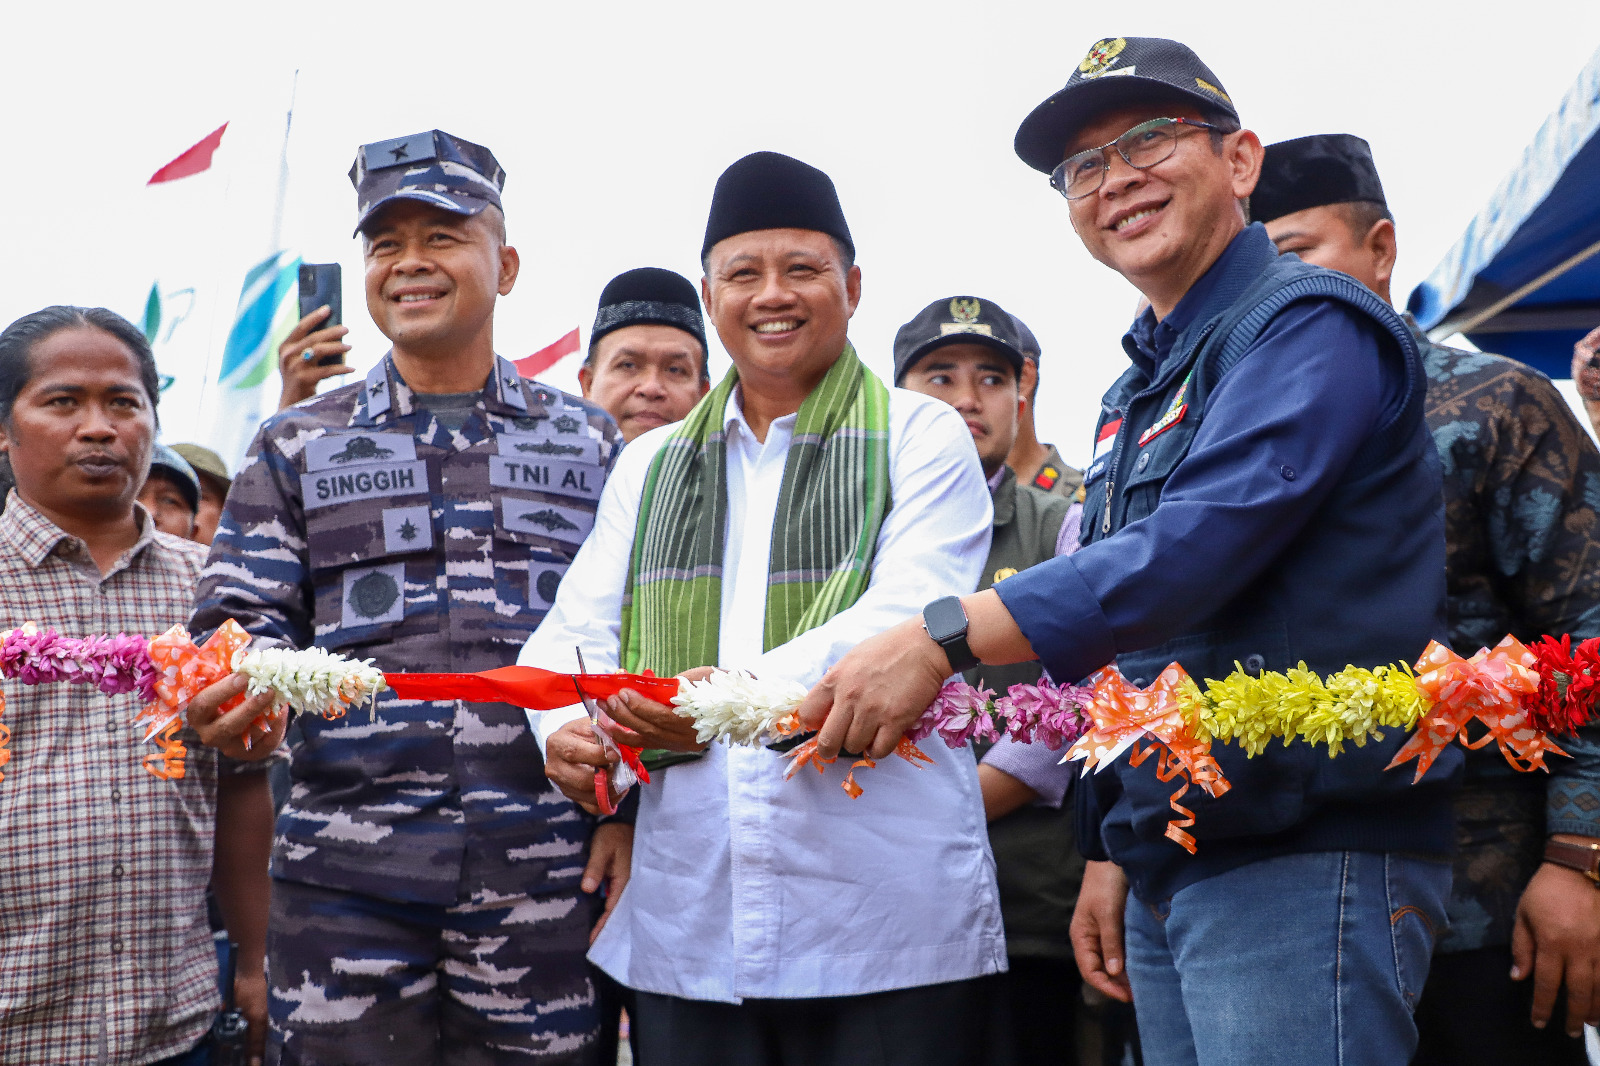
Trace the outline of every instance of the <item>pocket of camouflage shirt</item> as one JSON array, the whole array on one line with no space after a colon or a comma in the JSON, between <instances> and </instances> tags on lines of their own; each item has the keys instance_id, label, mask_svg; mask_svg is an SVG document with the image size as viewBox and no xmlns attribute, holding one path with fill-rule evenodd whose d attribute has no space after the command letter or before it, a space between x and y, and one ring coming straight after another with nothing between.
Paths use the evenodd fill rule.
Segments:
<instances>
[{"instance_id":1,"label":"pocket of camouflage shirt","mask_svg":"<svg viewBox=\"0 0 1600 1066\"><path fill-rule=\"evenodd\" d=\"M503 614L507 629L520 628L526 636L553 604L558 587L575 553L594 525L596 502L545 492L535 496L497 488L494 551L497 601L505 608L516 605L515 614ZM590 467L590 480L597 481L602 472L596 467Z\"/></svg>"},{"instance_id":2,"label":"pocket of camouflage shirt","mask_svg":"<svg viewBox=\"0 0 1600 1066\"><path fill-rule=\"evenodd\" d=\"M422 598L436 594L435 530L428 501L426 471L418 470L421 493L376 496L309 509L306 513L308 552L315 598L317 642L331 649L386 642L397 638L407 625L408 586L411 590L412 626L423 628L436 612Z\"/></svg>"}]
</instances>

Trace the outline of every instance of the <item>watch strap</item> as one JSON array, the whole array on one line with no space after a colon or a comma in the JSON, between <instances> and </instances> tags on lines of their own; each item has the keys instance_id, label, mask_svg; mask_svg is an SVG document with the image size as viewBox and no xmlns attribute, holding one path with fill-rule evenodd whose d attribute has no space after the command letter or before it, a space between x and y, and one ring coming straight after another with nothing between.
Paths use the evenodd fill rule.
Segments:
<instances>
[{"instance_id":1,"label":"watch strap","mask_svg":"<svg viewBox=\"0 0 1600 1066\"><path fill-rule=\"evenodd\" d=\"M1550 840L1545 843L1543 861L1572 869L1582 873L1600 888L1600 844L1576 844L1568 842Z\"/></svg>"}]
</instances>

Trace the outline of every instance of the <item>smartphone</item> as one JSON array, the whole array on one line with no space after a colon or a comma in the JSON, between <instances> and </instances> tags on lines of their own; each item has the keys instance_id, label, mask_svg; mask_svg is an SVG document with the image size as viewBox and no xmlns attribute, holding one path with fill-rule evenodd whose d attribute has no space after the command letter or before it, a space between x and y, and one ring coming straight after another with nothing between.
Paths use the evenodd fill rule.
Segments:
<instances>
[{"instance_id":1,"label":"smartphone","mask_svg":"<svg viewBox=\"0 0 1600 1066\"><path fill-rule=\"evenodd\" d=\"M342 324L342 277L340 263L315 264L303 262L299 268L298 283L299 312L302 318L326 304L330 309L330 315L316 328L323 329ZM343 358L337 354L318 357L317 364L323 366L341 363Z\"/></svg>"}]
</instances>

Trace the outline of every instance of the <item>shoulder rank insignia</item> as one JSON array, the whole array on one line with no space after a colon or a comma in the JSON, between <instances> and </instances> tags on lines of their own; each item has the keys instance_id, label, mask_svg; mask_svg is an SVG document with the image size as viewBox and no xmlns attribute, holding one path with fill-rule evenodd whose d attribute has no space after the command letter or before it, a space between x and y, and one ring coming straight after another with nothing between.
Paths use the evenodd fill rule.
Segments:
<instances>
[{"instance_id":1,"label":"shoulder rank insignia","mask_svg":"<svg viewBox=\"0 0 1600 1066\"><path fill-rule=\"evenodd\" d=\"M1047 464L1040 471L1033 483L1035 487L1048 491L1052 489L1060 477L1060 471Z\"/></svg>"}]
</instances>

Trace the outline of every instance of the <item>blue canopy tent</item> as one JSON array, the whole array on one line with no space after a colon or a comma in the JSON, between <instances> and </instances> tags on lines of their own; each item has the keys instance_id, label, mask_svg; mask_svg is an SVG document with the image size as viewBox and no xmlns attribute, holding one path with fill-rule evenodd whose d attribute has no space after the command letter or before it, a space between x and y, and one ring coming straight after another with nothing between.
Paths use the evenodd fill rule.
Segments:
<instances>
[{"instance_id":1,"label":"blue canopy tent","mask_svg":"<svg viewBox=\"0 0 1600 1066\"><path fill-rule=\"evenodd\" d=\"M1436 341L1460 332L1479 348L1522 360L1554 378L1569 377L1573 344L1600 323L1600 54L1595 53L1559 106L1541 127L1516 169L1506 178L1445 258L1411 294L1407 306L1420 324Z\"/></svg>"}]
</instances>

